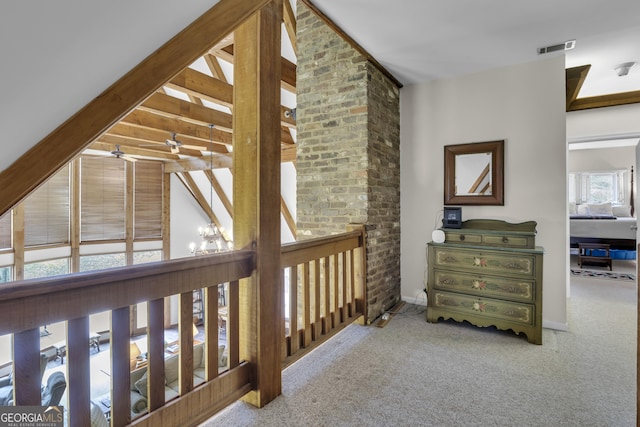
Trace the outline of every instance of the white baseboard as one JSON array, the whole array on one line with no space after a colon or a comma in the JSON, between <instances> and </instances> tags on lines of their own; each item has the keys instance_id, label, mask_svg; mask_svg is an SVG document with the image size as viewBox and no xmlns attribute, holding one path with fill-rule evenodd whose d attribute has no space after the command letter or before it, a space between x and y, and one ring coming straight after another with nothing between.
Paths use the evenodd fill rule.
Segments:
<instances>
[{"instance_id":1,"label":"white baseboard","mask_svg":"<svg viewBox=\"0 0 640 427\"><path fill-rule=\"evenodd\" d=\"M547 321L543 319L543 323L542 324L543 328L551 329L561 331L568 331L568 324L566 323L557 322Z\"/></svg>"},{"instance_id":2,"label":"white baseboard","mask_svg":"<svg viewBox=\"0 0 640 427\"><path fill-rule=\"evenodd\" d=\"M426 296L424 292L420 292L420 294L416 297L412 297L402 296L401 298L404 302L416 305L426 306L427 304L427 300Z\"/></svg>"}]
</instances>

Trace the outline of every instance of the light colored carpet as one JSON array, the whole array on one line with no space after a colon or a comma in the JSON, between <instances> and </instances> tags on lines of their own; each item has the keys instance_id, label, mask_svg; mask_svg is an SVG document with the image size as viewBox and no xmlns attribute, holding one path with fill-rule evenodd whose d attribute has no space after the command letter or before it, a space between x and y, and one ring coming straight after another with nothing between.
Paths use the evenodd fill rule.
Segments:
<instances>
[{"instance_id":1,"label":"light colored carpet","mask_svg":"<svg viewBox=\"0 0 640 427\"><path fill-rule=\"evenodd\" d=\"M203 426L559 426L635 426L636 352L636 282L585 277L572 277L571 297L568 303L570 329L567 333L544 329L542 346L533 345L513 333L452 322L426 323L424 307L409 304L383 328L353 325L283 372L283 394L261 410L238 401L208 421Z\"/></svg>"}]
</instances>

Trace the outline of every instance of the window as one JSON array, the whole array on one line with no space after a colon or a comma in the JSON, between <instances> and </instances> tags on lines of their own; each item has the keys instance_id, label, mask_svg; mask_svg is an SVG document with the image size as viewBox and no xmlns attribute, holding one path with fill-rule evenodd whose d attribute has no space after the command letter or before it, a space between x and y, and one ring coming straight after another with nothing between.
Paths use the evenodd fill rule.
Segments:
<instances>
[{"instance_id":1,"label":"window","mask_svg":"<svg viewBox=\"0 0 640 427\"><path fill-rule=\"evenodd\" d=\"M69 262L68 258L59 258L61 259L56 259L25 264L24 269L24 279L30 279L41 278L65 274L69 274Z\"/></svg>"},{"instance_id":2,"label":"window","mask_svg":"<svg viewBox=\"0 0 640 427\"><path fill-rule=\"evenodd\" d=\"M104 158L82 157L81 162L81 241L119 240L123 240L125 236L125 162L116 158Z\"/></svg>"},{"instance_id":3,"label":"window","mask_svg":"<svg viewBox=\"0 0 640 427\"><path fill-rule=\"evenodd\" d=\"M4 216L0 218L0 250L4 249L8 249L12 248L12 239L11 220L12 212L10 209Z\"/></svg>"},{"instance_id":4,"label":"window","mask_svg":"<svg viewBox=\"0 0 640 427\"><path fill-rule=\"evenodd\" d=\"M24 207L25 247L44 245L69 243L70 215L69 167L66 166L54 175L46 182L25 199Z\"/></svg>"},{"instance_id":5,"label":"window","mask_svg":"<svg viewBox=\"0 0 640 427\"><path fill-rule=\"evenodd\" d=\"M134 265L152 262L162 261L162 250L153 250L151 251L144 251L134 252L133 257L133 261Z\"/></svg>"},{"instance_id":6,"label":"window","mask_svg":"<svg viewBox=\"0 0 640 427\"><path fill-rule=\"evenodd\" d=\"M627 170L620 170L618 171L588 172L573 173L569 175L569 201L579 203L589 203L593 204L609 202L615 205L623 205L628 203L627 190L628 186L626 182Z\"/></svg>"},{"instance_id":7,"label":"window","mask_svg":"<svg viewBox=\"0 0 640 427\"><path fill-rule=\"evenodd\" d=\"M5 283L9 282L13 280L12 271L12 267L8 266L6 267L0 267L0 283Z\"/></svg>"},{"instance_id":8,"label":"window","mask_svg":"<svg viewBox=\"0 0 640 427\"><path fill-rule=\"evenodd\" d=\"M86 255L80 257L80 270L81 272L105 269L118 267L122 267L126 265L125 253L114 253L112 254Z\"/></svg>"},{"instance_id":9,"label":"window","mask_svg":"<svg viewBox=\"0 0 640 427\"><path fill-rule=\"evenodd\" d=\"M139 161L135 163L134 218L134 239L149 238L162 238L162 205L163 165L158 162L149 162Z\"/></svg>"}]
</instances>

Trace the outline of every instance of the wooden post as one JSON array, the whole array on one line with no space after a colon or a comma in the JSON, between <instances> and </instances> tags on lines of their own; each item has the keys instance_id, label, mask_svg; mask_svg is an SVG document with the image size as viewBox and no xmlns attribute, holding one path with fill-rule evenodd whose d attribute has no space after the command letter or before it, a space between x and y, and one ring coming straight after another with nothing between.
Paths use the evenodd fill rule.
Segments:
<instances>
[{"instance_id":1,"label":"wooden post","mask_svg":"<svg viewBox=\"0 0 640 427\"><path fill-rule=\"evenodd\" d=\"M255 406L262 407L281 394L281 336L283 317L283 291L280 281L280 89L281 64L280 41L282 15L282 0L274 0L246 20L235 32L234 95L233 135L234 145L233 156L234 178L234 248L253 248L256 252L256 269L250 278L240 280L240 356L252 366L253 391L246 395L244 399Z\"/></svg>"}]
</instances>

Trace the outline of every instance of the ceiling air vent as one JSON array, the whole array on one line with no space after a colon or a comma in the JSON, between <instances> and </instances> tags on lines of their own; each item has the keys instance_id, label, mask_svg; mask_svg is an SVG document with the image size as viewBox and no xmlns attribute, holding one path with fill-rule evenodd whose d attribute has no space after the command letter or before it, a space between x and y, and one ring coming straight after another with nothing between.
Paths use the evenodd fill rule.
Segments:
<instances>
[{"instance_id":1,"label":"ceiling air vent","mask_svg":"<svg viewBox=\"0 0 640 427\"><path fill-rule=\"evenodd\" d=\"M574 48L575 46L576 40L574 39L575 40L570 40L563 43L545 47L539 48L537 49L538 53L538 54L542 54L549 53L562 50L569 50Z\"/></svg>"}]
</instances>

